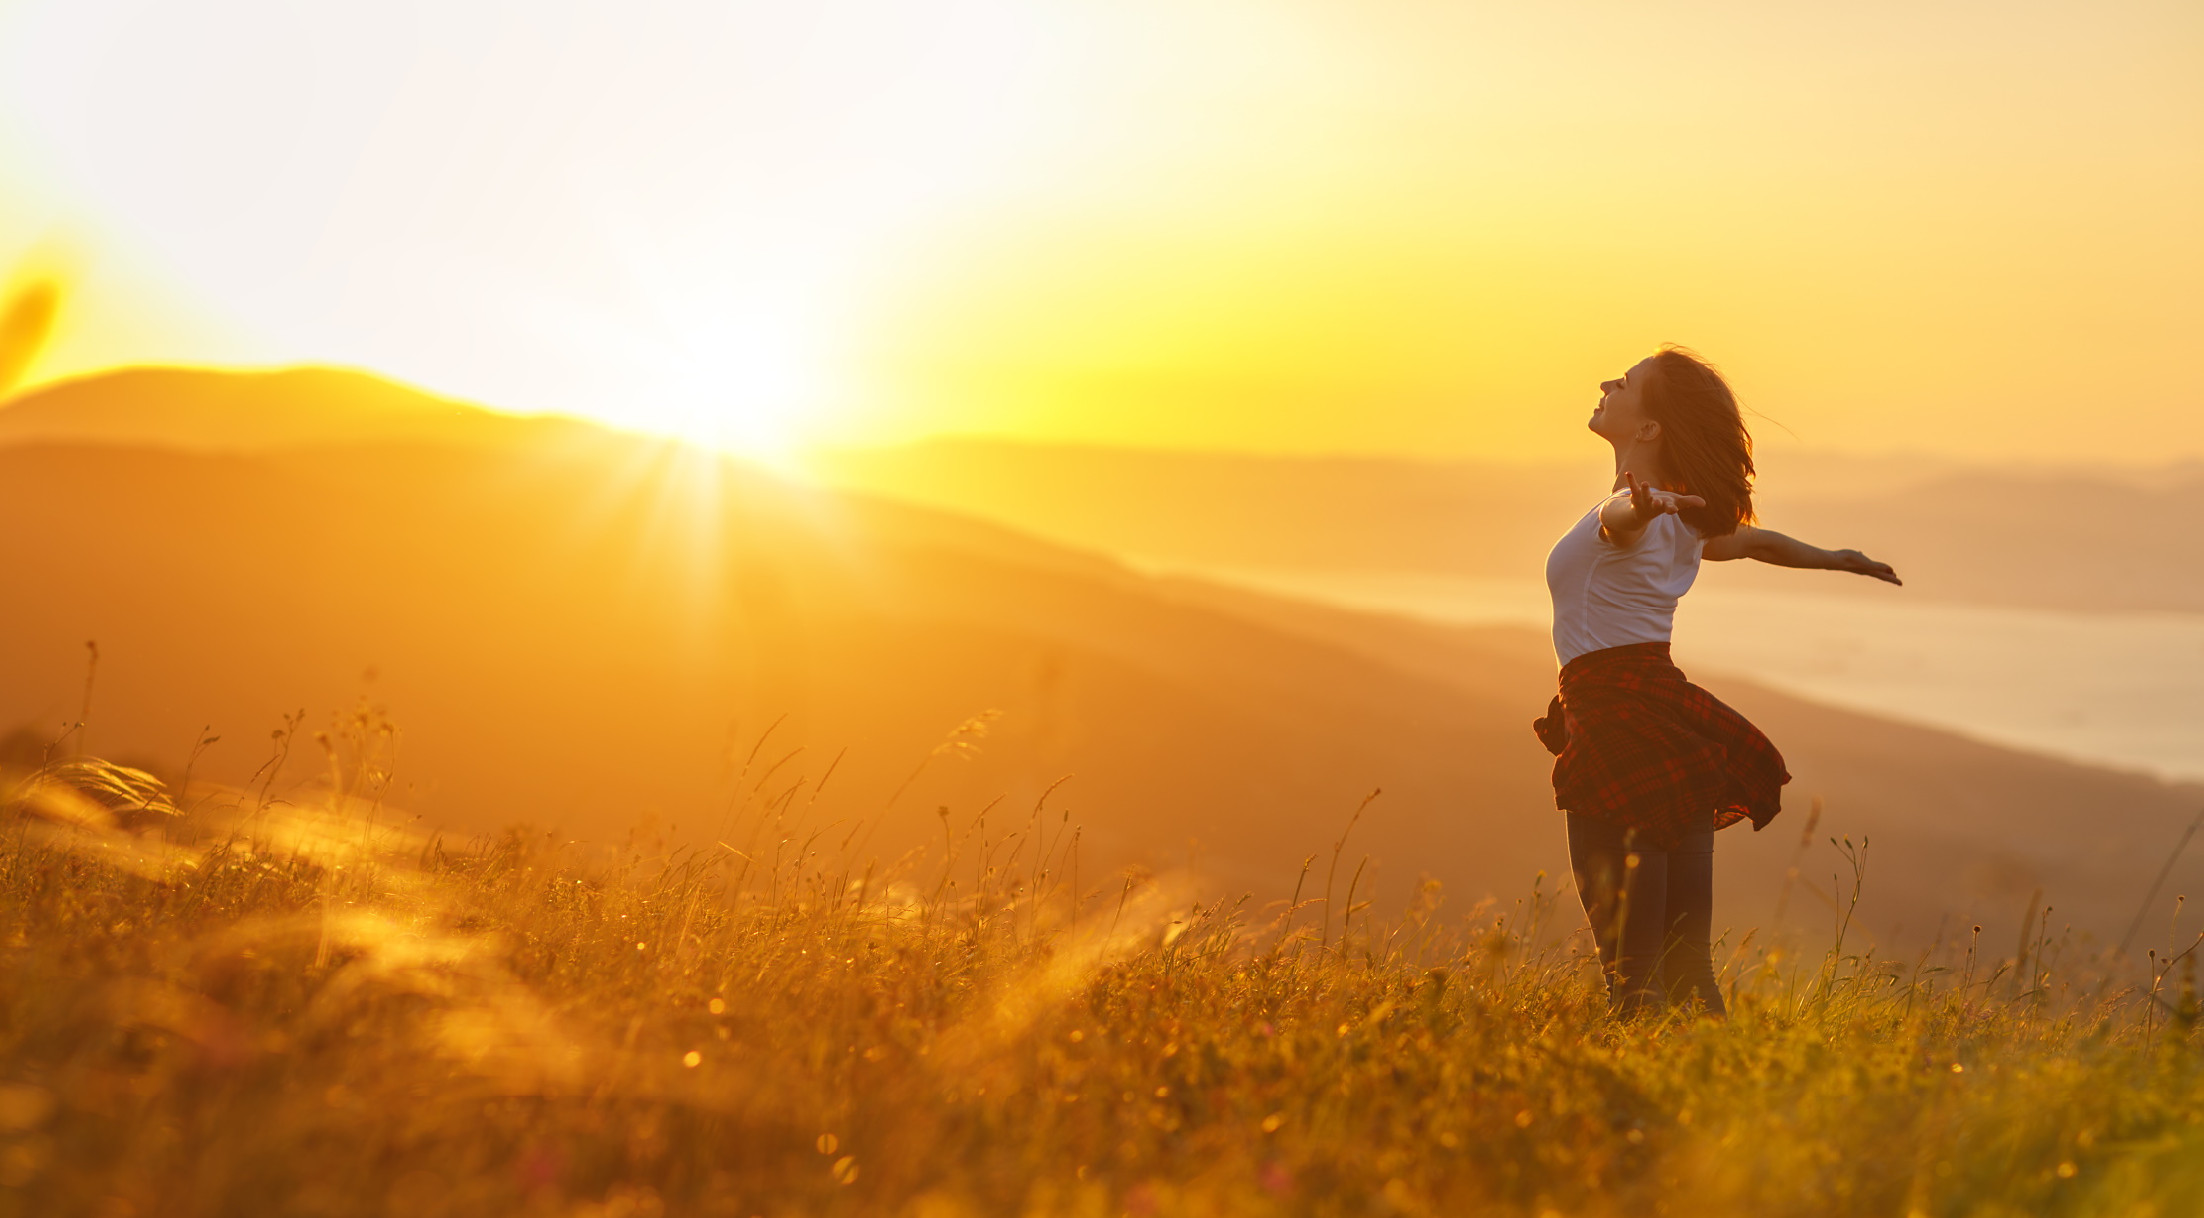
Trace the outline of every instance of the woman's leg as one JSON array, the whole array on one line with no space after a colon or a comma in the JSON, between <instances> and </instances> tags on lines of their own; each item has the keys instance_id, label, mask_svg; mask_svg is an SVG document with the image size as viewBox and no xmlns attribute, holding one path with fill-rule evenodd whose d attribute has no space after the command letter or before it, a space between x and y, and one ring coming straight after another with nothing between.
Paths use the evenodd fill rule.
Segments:
<instances>
[{"instance_id":1,"label":"woman's leg","mask_svg":"<svg viewBox=\"0 0 2204 1218\"><path fill-rule=\"evenodd\" d=\"M1630 848L1624 829L1600 817L1567 813L1572 872L1590 922L1613 1004L1628 1013L1659 1005L1665 929L1668 924L1669 861L1667 852Z\"/></svg>"},{"instance_id":2,"label":"woman's leg","mask_svg":"<svg viewBox=\"0 0 2204 1218\"><path fill-rule=\"evenodd\" d=\"M1714 833L1711 826L1687 835L1667 856L1667 902L1665 912L1670 931L1662 960L1663 987L1672 1003L1687 1004L1696 996L1710 1016L1723 1017L1726 1012L1711 961Z\"/></svg>"}]
</instances>

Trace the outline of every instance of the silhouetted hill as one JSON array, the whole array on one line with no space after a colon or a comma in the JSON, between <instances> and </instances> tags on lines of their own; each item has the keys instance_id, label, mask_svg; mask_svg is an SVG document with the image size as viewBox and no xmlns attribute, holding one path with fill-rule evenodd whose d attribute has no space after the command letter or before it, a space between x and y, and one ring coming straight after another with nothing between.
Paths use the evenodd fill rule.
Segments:
<instances>
[{"instance_id":1,"label":"silhouetted hill","mask_svg":"<svg viewBox=\"0 0 2204 1218\"><path fill-rule=\"evenodd\" d=\"M1008 522L1065 543L1180 564L1433 572L1486 578L1535 577L1553 540L1606 491L1608 472L1592 441L1583 462L1532 464L1177 452L954 439L890 448L820 452L812 463L834 485ZM1790 453L1764 458L1760 502L1764 523L1824 545L1856 547L1893 563L1906 575L1909 596L2003 605L2085 609L2204 609L2204 469L2192 464L2147 471L1981 467L1924 458L1870 459ZM1741 564L1724 578L1745 587L1777 579L1795 590L1798 578ZM1856 581L1825 577L1814 588L1839 595L1877 595L1879 590Z\"/></svg>"},{"instance_id":2,"label":"silhouetted hill","mask_svg":"<svg viewBox=\"0 0 2204 1218\"><path fill-rule=\"evenodd\" d=\"M829 483L1018 525L1053 539L1115 553L1193 563L1375 570L1433 570L1482 575L1541 570L1547 547L1598 493L1599 466L1421 462L1376 458L1266 456L947 439L891 448L823 451L812 456L812 465Z\"/></svg>"},{"instance_id":3,"label":"silhouetted hill","mask_svg":"<svg viewBox=\"0 0 2204 1218\"><path fill-rule=\"evenodd\" d=\"M947 513L790 485L739 463L569 424L558 442L334 442L308 426L294 448L233 431L227 452L75 442L0 446L0 559L14 584L0 608L0 724L58 725L78 712L86 638L101 645L92 747L179 764L205 724L224 734L197 772L239 782L265 762L280 715L306 707L309 721L277 790L326 766L310 737L367 698L402 730L394 805L464 829L530 822L605 840L652 816L692 842L724 841L736 782L785 802L765 848L904 854L968 828L984 808L991 837L1025 827L1040 791L1072 774L1054 802L1084 828L1083 867L1193 867L1221 887L1285 896L1308 855L1327 850L1364 794L1385 789L1347 843L1341 881L1366 851L1373 861L1360 893L1397 901L1420 873L1444 880L1462 909L1479 894L1521 895L1536 871L1566 875L1543 754L1526 727L1551 690L1552 660L1533 637L1326 611L1184 581L1152 581L1104 558ZM1803 703L1714 676L1707 682L1768 724L1798 774L1790 811L1765 834L1725 833L1724 916L1765 922L1813 795L1828 800L1822 830L1875 837L1867 926L1924 933L1946 912L2009 926L2039 883L2071 922L2117 932L2202 791L2014 753ZM937 748L957 725L996 711L975 756ZM1804 878L1827 888L1828 848L1808 852ZM1826 912L1794 893L1794 922Z\"/></svg>"},{"instance_id":4,"label":"silhouetted hill","mask_svg":"<svg viewBox=\"0 0 2204 1218\"><path fill-rule=\"evenodd\" d=\"M602 430L556 418L504 415L467 403L441 399L367 373L314 367L216 373L192 368L140 367L64 381L29 391L0 406L0 444L45 441L112 443L171 447L197 451L255 451L320 444L413 441L447 444L498 444L584 429L602 435Z\"/></svg>"},{"instance_id":5,"label":"silhouetted hill","mask_svg":"<svg viewBox=\"0 0 2204 1218\"><path fill-rule=\"evenodd\" d=\"M1975 470L1942 477L1889 496L1822 496L1785 503L1781 520L1807 535L1832 536L1903 565L1909 588L1946 599L2064 609L2204 611L2204 473L2193 466L2175 466L2144 477L2112 471Z\"/></svg>"}]
</instances>

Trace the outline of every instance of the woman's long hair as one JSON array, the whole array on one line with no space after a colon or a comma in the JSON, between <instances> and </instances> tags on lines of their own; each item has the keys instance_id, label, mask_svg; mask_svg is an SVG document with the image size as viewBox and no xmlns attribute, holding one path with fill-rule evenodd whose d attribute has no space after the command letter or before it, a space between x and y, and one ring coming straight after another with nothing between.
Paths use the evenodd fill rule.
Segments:
<instances>
[{"instance_id":1,"label":"woman's long hair","mask_svg":"<svg viewBox=\"0 0 2204 1218\"><path fill-rule=\"evenodd\" d=\"M1666 344L1652 357L1654 375L1645 387L1643 401L1647 416L1661 424L1661 467L1675 485L1668 488L1704 498L1705 506L1681 509L1679 516L1705 539L1727 535L1753 520L1752 481L1755 471L1751 441L1734 394L1716 369L1688 349Z\"/></svg>"}]
</instances>

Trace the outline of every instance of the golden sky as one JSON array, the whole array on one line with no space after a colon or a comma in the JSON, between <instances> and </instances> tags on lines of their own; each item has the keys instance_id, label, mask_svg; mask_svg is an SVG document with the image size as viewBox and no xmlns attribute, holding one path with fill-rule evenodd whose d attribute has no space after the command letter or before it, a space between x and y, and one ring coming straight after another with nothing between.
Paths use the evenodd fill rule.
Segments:
<instances>
[{"instance_id":1,"label":"golden sky","mask_svg":"<svg viewBox=\"0 0 2204 1218\"><path fill-rule=\"evenodd\" d=\"M2049 460L2203 457L2204 10L2189 0L2154 3L1468 3L1461 0L807 0L807 4L413 0L0 0L0 255L68 259L79 289L42 377L143 360L350 363L500 407L584 414L746 445L889 441L942 431L1245 449L1541 456L1580 451L1594 384L1662 340L1691 343L1732 372L1772 444Z\"/></svg>"}]
</instances>

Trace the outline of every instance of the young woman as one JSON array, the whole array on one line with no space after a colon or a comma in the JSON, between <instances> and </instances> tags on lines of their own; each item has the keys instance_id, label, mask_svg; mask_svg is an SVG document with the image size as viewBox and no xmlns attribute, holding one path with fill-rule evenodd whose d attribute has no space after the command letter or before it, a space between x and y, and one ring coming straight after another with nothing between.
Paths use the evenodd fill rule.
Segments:
<instances>
[{"instance_id":1,"label":"young woman","mask_svg":"<svg viewBox=\"0 0 2204 1218\"><path fill-rule=\"evenodd\" d=\"M1779 566L1847 571L1899 584L1891 567L1852 550L1828 551L1753 525L1751 441L1731 390L1714 369L1687 350L1669 345L1605 384L1588 426L1615 450L1615 490L1554 545L1547 563L1560 691L1534 728L1556 759L1553 775L1557 806L1565 811L1573 873L1616 1007L1627 1012L1696 998L1711 1015L1725 1011L1711 962L1712 851L1714 831L1749 818L1757 831L1776 815L1787 772L1777 748L1742 716L1685 678L1668 656L1674 610L1692 585L1702 560L1754 559Z\"/></svg>"}]
</instances>

